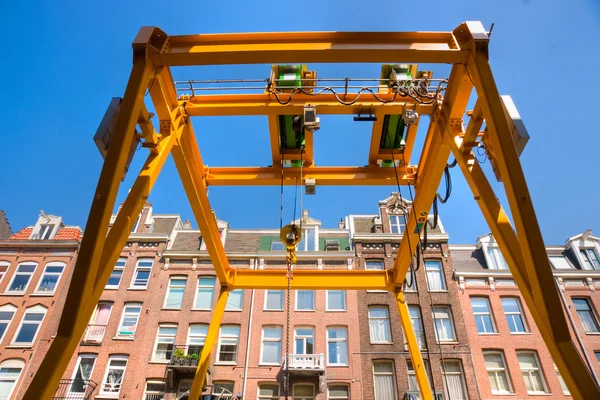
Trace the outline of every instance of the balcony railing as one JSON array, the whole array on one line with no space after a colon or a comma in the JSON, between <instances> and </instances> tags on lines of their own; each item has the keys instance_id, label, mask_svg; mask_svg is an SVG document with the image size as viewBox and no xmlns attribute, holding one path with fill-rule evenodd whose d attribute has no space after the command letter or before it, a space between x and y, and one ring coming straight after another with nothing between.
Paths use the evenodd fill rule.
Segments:
<instances>
[{"instance_id":1,"label":"balcony railing","mask_svg":"<svg viewBox=\"0 0 600 400\"><path fill-rule=\"evenodd\" d=\"M53 400L72 399L77 399L86 400L91 399L92 394L97 386L95 382L91 380L71 379L61 379L54 396L52 398Z\"/></svg>"},{"instance_id":2,"label":"balcony railing","mask_svg":"<svg viewBox=\"0 0 600 400\"><path fill-rule=\"evenodd\" d=\"M170 359L169 365L176 367L187 367L196 368L198 365L201 352L203 346L199 345L175 345Z\"/></svg>"},{"instance_id":3,"label":"balcony railing","mask_svg":"<svg viewBox=\"0 0 600 400\"><path fill-rule=\"evenodd\" d=\"M100 325L90 324L87 328L84 337L83 342L88 343L101 343L106 331L107 325Z\"/></svg>"},{"instance_id":4,"label":"balcony railing","mask_svg":"<svg viewBox=\"0 0 600 400\"><path fill-rule=\"evenodd\" d=\"M306 370L323 371L325 366L323 354L289 354L288 356L289 370Z\"/></svg>"}]
</instances>

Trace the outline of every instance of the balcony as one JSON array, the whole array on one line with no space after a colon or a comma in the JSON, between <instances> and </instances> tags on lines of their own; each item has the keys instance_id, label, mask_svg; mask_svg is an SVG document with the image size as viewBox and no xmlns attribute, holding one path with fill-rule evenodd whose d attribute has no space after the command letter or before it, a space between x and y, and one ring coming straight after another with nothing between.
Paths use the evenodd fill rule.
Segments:
<instances>
[{"instance_id":1,"label":"balcony","mask_svg":"<svg viewBox=\"0 0 600 400\"><path fill-rule=\"evenodd\" d=\"M290 373L294 373L300 375L310 375L316 373L324 372L325 368L324 355L322 354L289 354L288 357L289 369Z\"/></svg>"},{"instance_id":2,"label":"balcony","mask_svg":"<svg viewBox=\"0 0 600 400\"><path fill-rule=\"evenodd\" d=\"M107 325L100 325L90 324L87 328L83 338L82 343L87 344L97 344L97 345L101 344L106 331Z\"/></svg>"},{"instance_id":3,"label":"balcony","mask_svg":"<svg viewBox=\"0 0 600 400\"><path fill-rule=\"evenodd\" d=\"M94 381L90 380L70 379L62 379L59 384L52 400L73 399L87 400L92 398L92 395L97 385Z\"/></svg>"},{"instance_id":4,"label":"balcony","mask_svg":"<svg viewBox=\"0 0 600 400\"><path fill-rule=\"evenodd\" d=\"M171 368L177 370L181 372L189 372L194 373L198 365L201 351L202 351L202 346L198 345L175 345L168 365Z\"/></svg>"}]
</instances>

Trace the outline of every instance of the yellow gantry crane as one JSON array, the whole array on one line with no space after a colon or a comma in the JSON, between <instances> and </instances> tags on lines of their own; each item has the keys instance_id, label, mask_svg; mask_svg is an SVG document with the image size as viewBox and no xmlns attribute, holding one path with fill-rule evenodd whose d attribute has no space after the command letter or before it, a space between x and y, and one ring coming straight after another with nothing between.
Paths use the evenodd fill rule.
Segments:
<instances>
[{"instance_id":1,"label":"yellow gantry crane","mask_svg":"<svg viewBox=\"0 0 600 400\"><path fill-rule=\"evenodd\" d=\"M29 400L50 399L64 373L139 213L148 197L168 155L172 154L221 287L189 398L198 399L219 329L229 291L236 289L288 289L288 270L240 270L230 267L207 195L208 186L295 185L297 180L308 187L332 185L414 185L416 194L393 268L385 271L352 270L348 271L294 270L291 289L387 290L394 294L423 400L433 398L402 290L404 281L451 152L455 157L499 246L553 358L574 399L600 399L600 391L573 342L565 318L519 158L523 138L505 100L499 94L488 61L489 35L480 22L465 22L451 32L331 32L220 34L169 36L157 27L142 27L133 43L133 69L123 98L112 103L97 137L105 158L56 337L23 398ZM273 165L266 167L205 167L191 122L191 116L264 115L268 117ZM315 165L313 139L321 114L349 114L374 121L367 166L336 167ZM189 82L189 93L180 96L171 74L170 67L228 64L275 64L262 93L206 94ZM318 76L302 63L365 63L405 63L409 65L384 65L375 86L365 86L353 91L349 80L339 84L338 90L321 90ZM108 228L120 184L138 142L150 153L109 232ZM514 223L513 228L472 150L484 144L497 178L503 182ZM408 165L422 115L429 115L429 125L418 165ZM449 78L435 81L427 71L417 71L416 63L452 64ZM148 90L160 125L157 131L143 102ZM473 110L466 110L474 88L476 97Z\"/></svg>"}]
</instances>

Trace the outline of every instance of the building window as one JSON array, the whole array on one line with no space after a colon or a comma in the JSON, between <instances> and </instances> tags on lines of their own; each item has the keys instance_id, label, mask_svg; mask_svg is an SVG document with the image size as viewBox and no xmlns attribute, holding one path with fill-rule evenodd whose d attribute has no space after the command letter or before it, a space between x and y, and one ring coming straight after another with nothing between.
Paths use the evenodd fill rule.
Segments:
<instances>
[{"instance_id":1,"label":"building window","mask_svg":"<svg viewBox=\"0 0 600 400\"><path fill-rule=\"evenodd\" d=\"M295 354L314 354L314 329L307 327L299 327L294 329L295 341Z\"/></svg>"},{"instance_id":2,"label":"building window","mask_svg":"<svg viewBox=\"0 0 600 400\"><path fill-rule=\"evenodd\" d=\"M126 264L127 260L126 258L119 258L113 270L105 287L105 289L118 289Z\"/></svg>"},{"instance_id":3,"label":"building window","mask_svg":"<svg viewBox=\"0 0 600 400\"><path fill-rule=\"evenodd\" d=\"M177 399L185 398L184 397L184 395L189 395L189 392L191 389L192 384L193 380L189 379L183 379L179 382L177 394Z\"/></svg>"},{"instance_id":4,"label":"building window","mask_svg":"<svg viewBox=\"0 0 600 400\"><path fill-rule=\"evenodd\" d=\"M146 381L146 387L144 396L144 400L161 400L165 398L167 387L166 383L163 381Z\"/></svg>"},{"instance_id":5,"label":"building window","mask_svg":"<svg viewBox=\"0 0 600 400\"><path fill-rule=\"evenodd\" d=\"M29 285L31 278L38 264L32 263L23 263L18 266L14 275L8 287L7 292L11 292L24 293Z\"/></svg>"},{"instance_id":6,"label":"building window","mask_svg":"<svg viewBox=\"0 0 600 400\"><path fill-rule=\"evenodd\" d=\"M185 288L187 283L187 277L171 277L169 281L169 285L167 291L164 304L164 308L177 309L181 309L182 302L184 297Z\"/></svg>"},{"instance_id":7,"label":"building window","mask_svg":"<svg viewBox=\"0 0 600 400\"><path fill-rule=\"evenodd\" d=\"M347 365L348 363L347 331L346 327L329 327L327 330L327 365Z\"/></svg>"},{"instance_id":8,"label":"building window","mask_svg":"<svg viewBox=\"0 0 600 400\"><path fill-rule=\"evenodd\" d=\"M407 272L407 275L403 283L403 290L406 291L415 291L417 290L416 285L416 281L414 272L412 266L410 266Z\"/></svg>"},{"instance_id":9,"label":"building window","mask_svg":"<svg viewBox=\"0 0 600 400\"><path fill-rule=\"evenodd\" d=\"M508 394L512 393L512 390L506 369L506 365L503 353L499 351L484 351L483 354L487 372L490 383L492 394L497 395Z\"/></svg>"},{"instance_id":10,"label":"building window","mask_svg":"<svg viewBox=\"0 0 600 400\"><path fill-rule=\"evenodd\" d=\"M264 310L275 310L279 311L283 310L284 296L284 290L265 290L265 301Z\"/></svg>"},{"instance_id":11,"label":"building window","mask_svg":"<svg viewBox=\"0 0 600 400\"><path fill-rule=\"evenodd\" d=\"M213 294L216 281L216 277L199 277L195 300L194 309L209 310L212 308Z\"/></svg>"},{"instance_id":12,"label":"building window","mask_svg":"<svg viewBox=\"0 0 600 400\"><path fill-rule=\"evenodd\" d=\"M329 384L327 390L328 388L327 395L327 400L350 400L349 390L349 386L341 384Z\"/></svg>"},{"instance_id":13,"label":"building window","mask_svg":"<svg viewBox=\"0 0 600 400\"><path fill-rule=\"evenodd\" d=\"M54 262L46 264L42 277L39 282L36 291L37 293L52 294L54 293L56 289L61 276L65 267L64 263L57 262Z\"/></svg>"},{"instance_id":14,"label":"building window","mask_svg":"<svg viewBox=\"0 0 600 400\"><path fill-rule=\"evenodd\" d=\"M444 389L447 399L452 400L467 400L467 394L466 396L464 377L460 361L456 360L448 360L442 362L442 369Z\"/></svg>"},{"instance_id":15,"label":"building window","mask_svg":"<svg viewBox=\"0 0 600 400\"><path fill-rule=\"evenodd\" d=\"M535 352L527 351L518 351L517 355L520 367L528 394L543 394L548 393L545 382L543 378L537 355Z\"/></svg>"},{"instance_id":16,"label":"building window","mask_svg":"<svg viewBox=\"0 0 600 400\"><path fill-rule=\"evenodd\" d=\"M498 247L487 247L488 258L491 264L487 267L490 269L507 270L508 267L502 254Z\"/></svg>"},{"instance_id":17,"label":"building window","mask_svg":"<svg viewBox=\"0 0 600 400\"><path fill-rule=\"evenodd\" d=\"M594 248L584 248L579 250L583 261L583 269L588 270L600 270L600 262L597 254Z\"/></svg>"},{"instance_id":18,"label":"building window","mask_svg":"<svg viewBox=\"0 0 600 400\"><path fill-rule=\"evenodd\" d=\"M112 303L99 303L96 308L92 317L90 325L89 325L85 335L85 342L101 343L105 334L112 307Z\"/></svg>"},{"instance_id":19,"label":"building window","mask_svg":"<svg viewBox=\"0 0 600 400\"><path fill-rule=\"evenodd\" d=\"M10 265L10 262L0 261L0 282L5 275Z\"/></svg>"},{"instance_id":20,"label":"building window","mask_svg":"<svg viewBox=\"0 0 600 400\"><path fill-rule=\"evenodd\" d=\"M365 265L365 269L368 270L383 270L385 269L383 260L366 260ZM387 291L385 290L367 290L367 292L376 293L387 293Z\"/></svg>"},{"instance_id":21,"label":"building window","mask_svg":"<svg viewBox=\"0 0 600 400\"><path fill-rule=\"evenodd\" d=\"M389 311L387 306L369 306L368 311L370 338L371 343L392 343L389 315Z\"/></svg>"},{"instance_id":22,"label":"building window","mask_svg":"<svg viewBox=\"0 0 600 400\"><path fill-rule=\"evenodd\" d=\"M406 219L404 215L390 215L389 217L391 234L392 233L399 234L403 234L405 230L406 224Z\"/></svg>"},{"instance_id":23,"label":"building window","mask_svg":"<svg viewBox=\"0 0 600 400\"><path fill-rule=\"evenodd\" d=\"M597 359L598 363L600 363L600 351L596 351L595 354L595 355Z\"/></svg>"},{"instance_id":24,"label":"building window","mask_svg":"<svg viewBox=\"0 0 600 400\"><path fill-rule=\"evenodd\" d=\"M283 251L286 249L282 242L280 241L272 241L271 244L271 251Z\"/></svg>"},{"instance_id":25,"label":"building window","mask_svg":"<svg viewBox=\"0 0 600 400\"><path fill-rule=\"evenodd\" d=\"M314 386L311 384L295 384L293 387L293 400L314 400L315 396L314 390Z\"/></svg>"},{"instance_id":26,"label":"building window","mask_svg":"<svg viewBox=\"0 0 600 400\"><path fill-rule=\"evenodd\" d=\"M220 329L219 342L219 346L218 344L219 351L217 355L217 362L232 364L237 364L237 356L240 328L238 325L222 325Z\"/></svg>"},{"instance_id":27,"label":"building window","mask_svg":"<svg viewBox=\"0 0 600 400\"><path fill-rule=\"evenodd\" d=\"M395 370L393 361L388 360L373 361L374 389L375 400L393 400L397 399L395 376Z\"/></svg>"},{"instance_id":28,"label":"building window","mask_svg":"<svg viewBox=\"0 0 600 400\"><path fill-rule=\"evenodd\" d=\"M200 355L203 349L208 331L208 325L202 324L191 324L189 328L188 341L188 347L187 354L195 354Z\"/></svg>"},{"instance_id":29,"label":"building window","mask_svg":"<svg viewBox=\"0 0 600 400\"><path fill-rule=\"evenodd\" d=\"M525 323L522 315L522 311L519 300L516 298L505 298L507 297L501 299L503 308L509 327L511 333L527 333L527 327Z\"/></svg>"},{"instance_id":30,"label":"building window","mask_svg":"<svg viewBox=\"0 0 600 400\"><path fill-rule=\"evenodd\" d=\"M234 389L234 381L217 381L213 383L212 398L216 400L217 399L231 399L233 395Z\"/></svg>"},{"instance_id":31,"label":"building window","mask_svg":"<svg viewBox=\"0 0 600 400\"><path fill-rule=\"evenodd\" d=\"M124 355L113 355L109 357L106 371L100 391L100 394L110 395L112 397L118 398L123 381L128 360L128 356Z\"/></svg>"},{"instance_id":32,"label":"building window","mask_svg":"<svg viewBox=\"0 0 600 400\"><path fill-rule=\"evenodd\" d=\"M496 332L488 299L483 297L471 297L471 304L475 321L476 322L477 330L479 334L487 334Z\"/></svg>"},{"instance_id":33,"label":"building window","mask_svg":"<svg viewBox=\"0 0 600 400\"><path fill-rule=\"evenodd\" d=\"M280 400L279 389L279 384L259 384L258 395L258 400Z\"/></svg>"},{"instance_id":34,"label":"building window","mask_svg":"<svg viewBox=\"0 0 600 400\"><path fill-rule=\"evenodd\" d=\"M170 360L172 357L174 346L175 339L177 331L177 325L169 324L160 324L158 328L154 352L153 356L153 360Z\"/></svg>"},{"instance_id":35,"label":"building window","mask_svg":"<svg viewBox=\"0 0 600 400\"><path fill-rule=\"evenodd\" d=\"M411 360L407 360L408 382L408 390L412 392L420 392L418 383L414 369ZM431 387L431 372L428 360L423 360L427 377Z\"/></svg>"},{"instance_id":36,"label":"building window","mask_svg":"<svg viewBox=\"0 0 600 400\"><path fill-rule=\"evenodd\" d=\"M339 239L328 239L330 240L325 240L325 251L340 251L340 246Z\"/></svg>"},{"instance_id":37,"label":"building window","mask_svg":"<svg viewBox=\"0 0 600 400\"><path fill-rule=\"evenodd\" d=\"M118 336L129 336L133 337L135 334L137 329L141 311L143 305L139 303L125 303L122 318L118 332Z\"/></svg>"},{"instance_id":38,"label":"building window","mask_svg":"<svg viewBox=\"0 0 600 400\"><path fill-rule=\"evenodd\" d=\"M282 331L282 327L263 327L262 332L262 345L261 354L262 352L261 361L262 364L271 364L280 365L281 361L281 351Z\"/></svg>"},{"instance_id":39,"label":"building window","mask_svg":"<svg viewBox=\"0 0 600 400\"><path fill-rule=\"evenodd\" d=\"M443 272L442 265L440 261L425 261L426 272L429 291L446 291L446 285Z\"/></svg>"},{"instance_id":40,"label":"building window","mask_svg":"<svg viewBox=\"0 0 600 400\"><path fill-rule=\"evenodd\" d=\"M15 388L16 384L25 365L23 361L19 359L10 359L3 361L0 365L0 399L11 399L11 396Z\"/></svg>"},{"instance_id":41,"label":"building window","mask_svg":"<svg viewBox=\"0 0 600 400\"><path fill-rule=\"evenodd\" d=\"M24 315L20 325L14 338L12 344L19 345L31 346L34 342L47 310L45 307L38 305L27 309Z\"/></svg>"},{"instance_id":42,"label":"building window","mask_svg":"<svg viewBox=\"0 0 600 400\"><path fill-rule=\"evenodd\" d=\"M296 290L296 310L301 311L311 311L315 310L315 290Z\"/></svg>"},{"instance_id":43,"label":"building window","mask_svg":"<svg viewBox=\"0 0 600 400\"><path fill-rule=\"evenodd\" d=\"M433 316L435 324L436 330L436 337L439 342L450 341L452 342L456 340L453 327L452 315L451 311L449 307L439 307L433 307Z\"/></svg>"},{"instance_id":44,"label":"building window","mask_svg":"<svg viewBox=\"0 0 600 400\"><path fill-rule=\"evenodd\" d=\"M414 332L420 349L426 349L426 344L423 324L422 321L421 314L420 310L418 306L409 306L409 312Z\"/></svg>"},{"instance_id":45,"label":"building window","mask_svg":"<svg viewBox=\"0 0 600 400\"><path fill-rule=\"evenodd\" d=\"M227 300L225 310L228 311L241 311L242 309L243 297L243 290L241 289L237 289L230 292Z\"/></svg>"},{"instance_id":46,"label":"building window","mask_svg":"<svg viewBox=\"0 0 600 400\"><path fill-rule=\"evenodd\" d=\"M599 332L599 325L596 317L591 307L589 300L585 298L573 298L572 300L585 332L587 333L594 332Z\"/></svg>"},{"instance_id":47,"label":"building window","mask_svg":"<svg viewBox=\"0 0 600 400\"><path fill-rule=\"evenodd\" d=\"M318 239L317 234L316 227L303 228L302 238L300 242L298 243L297 248L298 251L318 251Z\"/></svg>"},{"instance_id":48,"label":"building window","mask_svg":"<svg viewBox=\"0 0 600 400\"><path fill-rule=\"evenodd\" d=\"M568 395L570 395L570 392L558 368L555 363L553 363L554 369L557 375L557 377L561 386L561 388L563 392L563 394Z\"/></svg>"},{"instance_id":49,"label":"building window","mask_svg":"<svg viewBox=\"0 0 600 400\"><path fill-rule=\"evenodd\" d=\"M561 256L549 256L549 259L552 265L555 269L573 269L573 268L566 258L567 257Z\"/></svg>"},{"instance_id":50,"label":"building window","mask_svg":"<svg viewBox=\"0 0 600 400\"><path fill-rule=\"evenodd\" d=\"M136 267L134 274L133 280L131 284L131 288L140 289L146 289L148 285L149 280L153 264L153 259L148 258L144 259L138 259Z\"/></svg>"},{"instance_id":51,"label":"building window","mask_svg":"<svg viewBox=\"0 0 600 400\"><path fill-rule=\"evenodd\" d=\"M52 224L42 224L39 229L37 233L33 238L33 239L42 240L49 240L53 231L56 225Z\"/></svg>"},{"instance_id":52,"label":"building window","mask_svg":"<svg viewBox=\"0 0 600 400\"><path fill-rule=\"evenodd\" d=\"M17 309L18 308L10 304L8 304L0 307L0 342L2 341L7 330L11 323Z\"/></svg>"},{"instance_id":53,"label":"building window","mask_svg":"<svg viewBox=\"0 0 600 400\"><path fill-rule=\"evenodd\" d=\"M326 290L326 311L346 311L346 295L345 297L346 291L344 290Z\"/></svg>"},{"instance_id":54,"label":"building window","mask_svg":"<svg viewBox=\"0 0 600 400\"><path fill-rule=\"evenodd\" d=\"M90 382L97 355L95 354L81 354L78 359L73 375L71 385L69 389L69 393L73 393L82 394L79 396L68 396L68 398L85 398L85 394L91 389Z\"/></svg>"}]
</instances>

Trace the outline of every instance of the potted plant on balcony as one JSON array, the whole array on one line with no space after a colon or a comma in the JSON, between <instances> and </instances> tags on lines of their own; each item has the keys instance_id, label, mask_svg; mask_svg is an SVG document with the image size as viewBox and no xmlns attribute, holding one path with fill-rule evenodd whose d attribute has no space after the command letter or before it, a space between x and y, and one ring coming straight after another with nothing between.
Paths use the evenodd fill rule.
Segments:
<instances>
[{"instance_id":1,"label":"potted plant on balcony","mask_svg":"<svg viewBox=\"0 0 600 400\"><path fill-rule=\"evenodd\" d=\"M176 364L182 364L184 359L186 358L186 356L183 349L175 349L173 353L173 363Z\"/></svg>"},{"instance_id":2,"label":"potted plant on balcony","mask_svg":"<svg viewBox=\"0 0 600 400\"><path fill-rule=\"evenodd\" d=\"M186 360L187 360L189 365L196 365L198 364L199 356L198 354L193 353L185 356Z\"/></svg>"}]
</instances>

